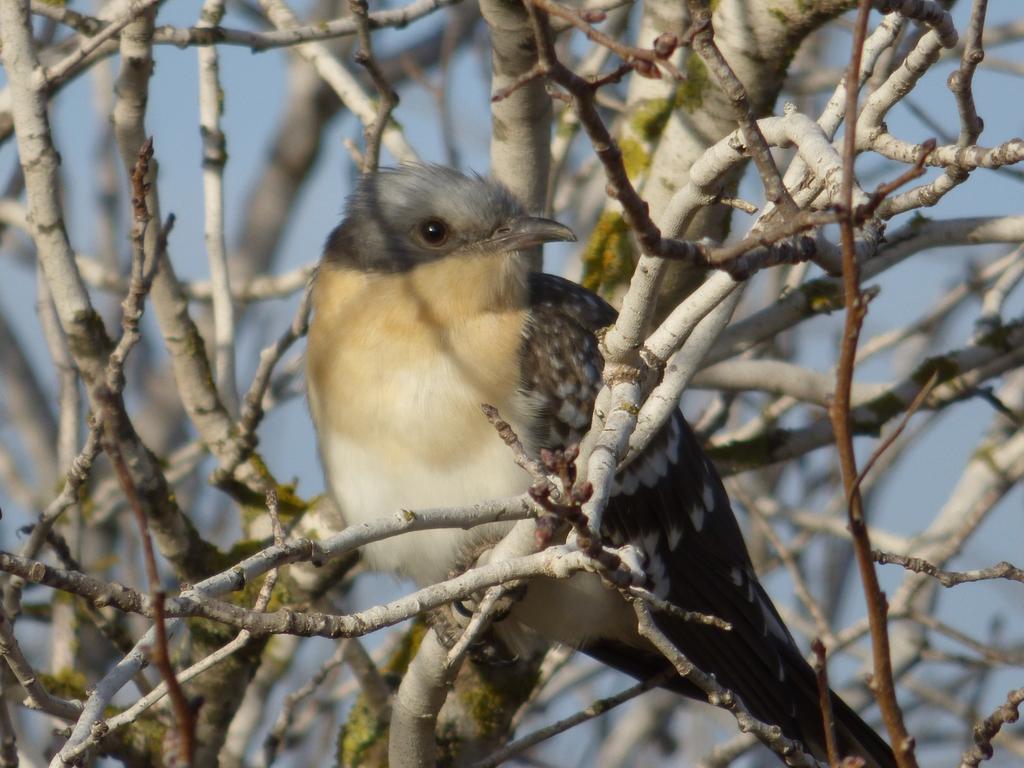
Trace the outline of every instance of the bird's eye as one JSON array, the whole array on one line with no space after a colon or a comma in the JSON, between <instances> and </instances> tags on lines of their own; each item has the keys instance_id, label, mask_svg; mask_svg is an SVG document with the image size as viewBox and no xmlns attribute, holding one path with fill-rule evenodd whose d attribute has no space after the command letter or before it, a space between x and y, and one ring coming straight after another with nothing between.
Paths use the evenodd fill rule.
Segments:
<instances>
[{"instance_id":1,"label":"bird's eye","mask_svg":"<svg viewBox=\"0 0 1024 768\"><path fill-rule=\"evenodd\" d=\"M434 247L443 245L447 240L449 236L449 229L447 225L444 221L437 219L428 219L420 223L418 229L418 233L424 244Z\"/></svg>"}]
</instances>

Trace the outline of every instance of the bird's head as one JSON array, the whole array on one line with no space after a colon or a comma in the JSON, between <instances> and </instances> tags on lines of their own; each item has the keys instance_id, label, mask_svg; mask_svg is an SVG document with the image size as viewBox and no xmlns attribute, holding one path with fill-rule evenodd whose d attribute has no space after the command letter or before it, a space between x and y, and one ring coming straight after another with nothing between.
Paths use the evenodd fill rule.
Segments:
<instances>
[{"instance_id":1,"label":"bird's head","mask_svg":"<svg viewBox=\"0 0 1024 768\"><path fill-rule=\"evenodd\" d=\"M473 257L513 253L551 241L575 241L575 236L569 228L552 220L527 215L519 201L501 183L476 175L469 176L442 166L422 164L407 164L362 178L348 201L344 220L329 236L325 249L325 261L367 272L390 273L405 272L447 257Z\"/></svg>"}]
</instances>

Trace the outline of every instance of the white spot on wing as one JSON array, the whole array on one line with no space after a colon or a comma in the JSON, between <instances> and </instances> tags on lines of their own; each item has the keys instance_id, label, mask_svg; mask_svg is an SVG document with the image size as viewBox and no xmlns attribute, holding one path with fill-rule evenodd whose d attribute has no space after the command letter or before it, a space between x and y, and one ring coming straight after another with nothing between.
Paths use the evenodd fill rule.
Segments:
<instances>
[{"instance_id":1,"label":"white spot on wing","mask_svg":"<svg viewBox=\"0 0 1024 768\"><path fill-rule=\"evenodd\" d=\"M652 557L657 550L660 537L657 531L649 531L642 536L641 543L643 549L648 557Z\"/></svg>"},{"instance_id":2,"label":"white spot on wing","mask_svg":"<svg viewBox=\"0 0 1024 768\"><path fill-rule=\"evenodd\" d=\"M742 586L743 582L743 575L741 569L737 566L733 566L730 570L730 577L735 586Z\"/></svg>"},{"instance_id":3,"label":"white spot on wing","mask_svg":"<svg viewBox=\"0 0 1024 768\"><path fill-rule=\"evenodd\" d=\"M564 423L572 425L577 424L579 420L579 410L570 402L566 401L562 403L556 416L558 419Z\"/></svg>"},{"instance_id":4,"label":"white spot on wing","mask_svg":"<svg viewBox=\"0 0 1024 768\"><path fill-rule=\"evenodd\" d=\"M668 531L668 540L670 549L675 550L678 546L679 543L682 538L684 532L682 526L678 525L671 525Z\"/></svg>"},{"instance_id":5,"label":"white spot on wing","mask_svg":"<svg viewBox=\"0 0 1024 768\"><path fill-rule=\"evenodd\" d=\"M639 482L636 472L631 470L627 470L620 475L617 481L613 485L613 495L624 495L628 496L634 494L638 488Z\"/></svg>"},{"instance_id":6,"label":"white spot on wing","mask_svg":"<svg viewBox=\"0 0 1024 768\"><path fill-rule=\"evenodd\" d=\"M653 584L653 591L656 596L662 599L668 598L669 590L669 580L667 576L665 561L659 555L652 555L649 560L648 571Z\"/></svg>"},{"instance_id":7,"label":"white spot on wing","mask_svg":"<svg viewBox=\"0 0 1024 768\"><path fill-rule=\"evenodd\" d=\"M790 642L788 633L783 625L775 615L768 605L762 600L760 601L760 608L766 624L767 633L769 633L776 638L786 643Z\"/></svg>"},{"instance_id":8,"label":"white spot on wing","mask_svg":"<svg viewBox=\"0 0 1024 768\"><path fill-rule=\"evenodd\" d=\"M664 452L656 451L653 455L645 456L639 463L637 470L640 482L648 488L654 488L665 474L667 469L667 461Z\"/></svg>"},{"instance_id":9,"label":"white spot on wing","mask_svg":"<svg viewBox=\"0 0 1024 768\"><path fill-rule=\"evenodd\" d=\"M712 511L715 507L715 499L713 489L708 483L704 483L702 489L702 500L706 509Z\"/></svg>"},{"instance_id":10,"label":"white spot on wing","mask_svg":"<svg viewBox=\"0 0 1024 768\"><path fill-rule=\"evenodd\" d=\"M656 596L663 599L668 596L670 587L665 560L658 554L658 548L661 538L657 531L651 531L644 534L641 540L641 545L646 555L647 565L646 569L653 585L653 591Z\"/></svg>"},{"instance_id":11,"label":"white spot on wing","mask_svg":"<svg viewBox=\"0 0 1024 768\"><path fill-rule=\"evenodd\" d=\"M701 502L692 503L690 510L690 517L696 531L699 532L703 529L705 514L705 509Z\"/></svg>"},{"instance_id":12,"label":"white spot on wing","mask_svg":"<svg viewBox=\"0 0 1024 768\"><path fill-rule=\"evenodd\" d=\"M564 400L570 397L575 392L575 387L573 383L569 381L564 381L559 383L556 390L556 395L559 399Z\"/></svg>"},{"instance_id":13,"label":"white spot on wing","mask_svg":"<svg viewBox=\"0 0 1024 768\"><path fill-rule=\"evenodd\" d=\"M668 445L667 448L668 452L667 455L669 463L673 465L677 464L679 459L679 453L680 439L678 420L674 419L670 421Z\"/></svg>"}]
</instances>

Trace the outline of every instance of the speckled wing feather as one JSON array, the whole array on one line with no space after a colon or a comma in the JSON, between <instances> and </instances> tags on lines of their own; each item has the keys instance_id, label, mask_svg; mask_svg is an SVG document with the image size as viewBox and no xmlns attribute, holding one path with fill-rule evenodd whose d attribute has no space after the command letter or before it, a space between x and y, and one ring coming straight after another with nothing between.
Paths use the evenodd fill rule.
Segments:
<instances>
[{"instance_id":1,"label":"speckled wing feather","mask_svg":"<svg viewBox=\"0 0 1024 768\"><path fill-rule=\"evenodd\" d=\"M534 436L538 445L549 448L562 447L580 441L589 429L595 396L601 387L602 359L595 334L598 329L612 324L617 316L615 310L597 296L569 281L549 274L533 273L530 277L530 320L525 329L522 351L522 389L542 408L541 433Z\"/></svg>"},{"instance_id":2,"label":"speckled wing feather","mask_svg":"<svg viewBox=\"0 0 1024 768\"><path fill-rule=\"evenodd\" d=\"M715 615L733 624L730 632L658 613L656 622L679 649L703 670L714 674L720 683L737 693L756 718L779 725L788 736L799 739L821 755L823 740L815 677L758 581L721 480L681 414L677 411L646 448L618 477L604 515L604 533L614 545L631 544L644 552L653 593L681 608ZM573 283L552 275L531 275L532 320L524 335L522 387L543 408L542 434L536 436L540 445L557 448L580 440L588 429L603 365L594 332L615 322L616 312L600 298ZM840 749L866 757L879 766L894 765L888 746L834 695ZM666 662L656 653L600 640L582 650L637 677L647 677L665 668ZM689 696L698 693L681 679L670 686Z\"/></svg>"}]
</instances>

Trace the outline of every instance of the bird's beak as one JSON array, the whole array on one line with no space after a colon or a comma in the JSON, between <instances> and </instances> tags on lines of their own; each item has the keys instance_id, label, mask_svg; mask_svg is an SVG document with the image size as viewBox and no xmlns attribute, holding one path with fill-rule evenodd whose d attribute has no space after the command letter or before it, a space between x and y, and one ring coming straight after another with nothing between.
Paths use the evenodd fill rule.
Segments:
<instances>
[{"instance_id":1,"label":"bird's beak","mask_svg":"<svg viewBox=\"0 0 1024 768\"><path fill-rule=\"evenodd\" d=\"M575 242L577 238L571 229L551 219L536 217L522 216L509 221L494 232L490 239L490 244L497 249L505 251L521 250L549 242Z\"/></svg>"}]
</instances>

